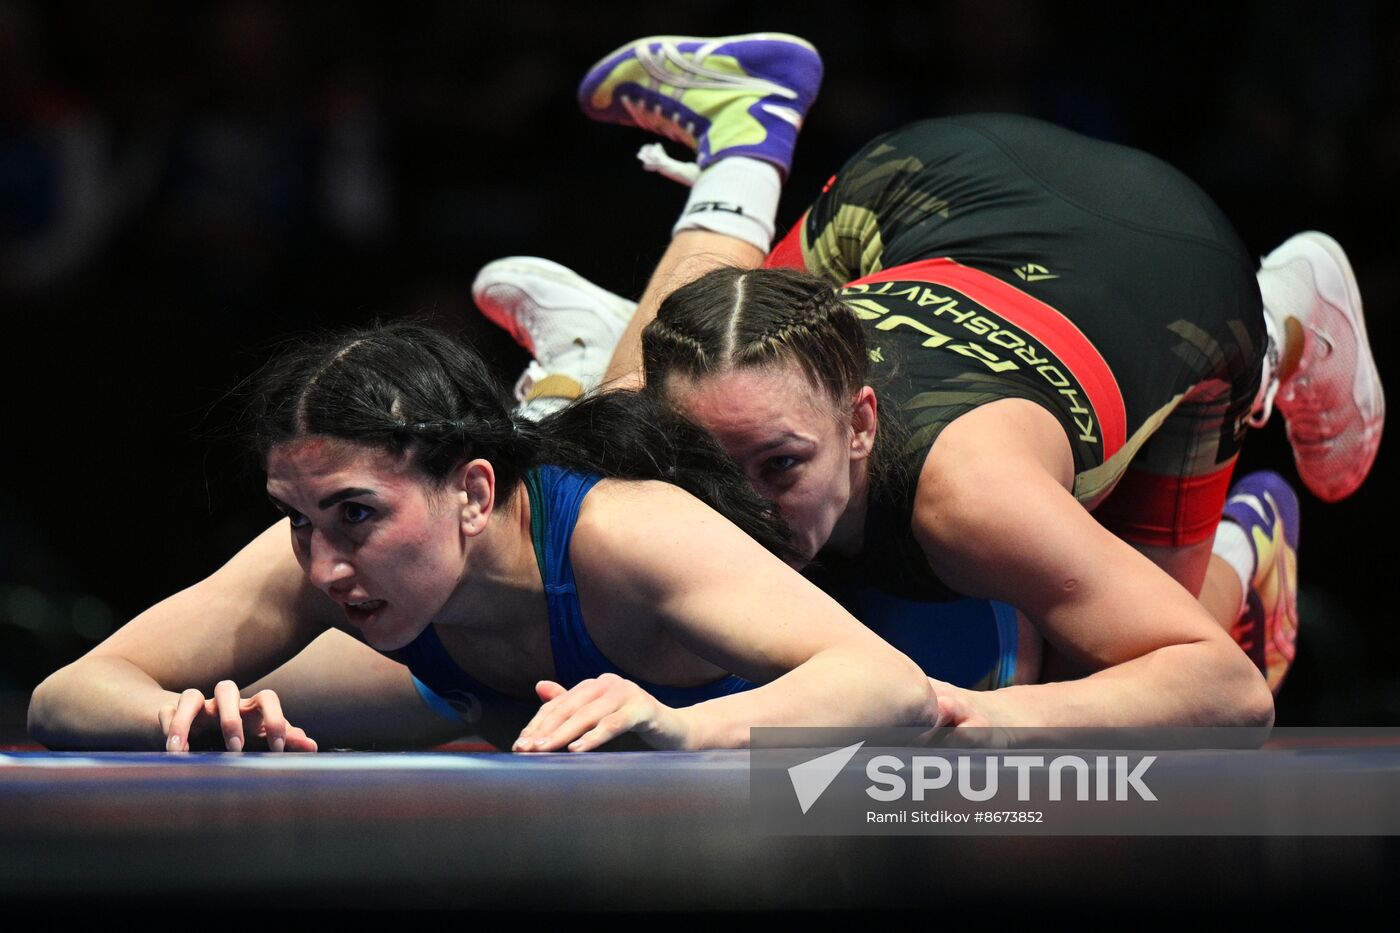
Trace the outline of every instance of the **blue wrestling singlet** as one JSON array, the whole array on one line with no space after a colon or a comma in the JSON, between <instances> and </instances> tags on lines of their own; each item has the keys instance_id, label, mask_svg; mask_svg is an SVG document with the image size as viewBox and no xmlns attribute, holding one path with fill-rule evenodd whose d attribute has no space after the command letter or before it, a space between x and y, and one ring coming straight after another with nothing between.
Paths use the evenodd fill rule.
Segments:
<instances>
[{"instance_id":1,"label":"blue wrestling singlet","mask_svg":"<svg viewBox=\"0 0 1400 933\"><path fill-rule=\"evenodd\" d=\"M532 540L545 590L556 681L567 688L605 673L613 673L635 682L662 703L672 707L682 707L752 688L755 684L733 675L702 685L679 687L651 683L626 673L604 656L589 636L580 607L569 552L573 532L583 498L600 478L554 466L543 466L528 471L524 479L530 503ZM411 643L386 655L410 668L425 703L442 714L471 723L479 722L486 704L531 711L537 704L510 697L481 684L454 663L431 625Z\"/></svg>"},{"instance_id":2,"label":"blue wrestling singlet","mask_svg":"<svg viewBox=\"0 0 1400 933\"><path fill-rule=\"evenodd\" d=\"M1016 670L1018 635L1016 610L1008 604L982 599L966 598L945 602L921 602L904 599L869 586L859 589L853 612L864 624L919 665L927 675L952 684L973 689L994 689L1012 684Z\"/></svg>"}]
</instances>

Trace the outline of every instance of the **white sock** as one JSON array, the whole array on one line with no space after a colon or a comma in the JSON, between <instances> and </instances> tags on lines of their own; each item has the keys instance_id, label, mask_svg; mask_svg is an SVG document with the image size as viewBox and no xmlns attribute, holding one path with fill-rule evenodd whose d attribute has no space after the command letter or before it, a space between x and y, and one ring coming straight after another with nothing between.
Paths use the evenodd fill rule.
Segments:
<instances>
[{"instance_id":1,"label":"white sock","mask_svg":"<svg viewBox=\"0 0 1400 933\"><path fill-rule=\"evenodd\" d=\"M1243 528L1237 522L1223 517L1218 526L1212 549L1212 553L1226 561L1236 573L1241 583L1241 604L1237 612L1243 610L1255 571L1256 556L1254 549Z\"/></svg>"},{"instance_id":2,"label":"white sock","mask_svg":"<svg viewBox=\"0 0 1400 933\"><path fill-rule=\"evenodd\" d=\"M701 229L726 235L752 244L765 253L769 251L775 232L776 212L783 182L776 167L767 162L739 156L722 159L702 171L691 190L686 206L672 231L673 235L684 230Z\"/></svg>"}]
</instances>

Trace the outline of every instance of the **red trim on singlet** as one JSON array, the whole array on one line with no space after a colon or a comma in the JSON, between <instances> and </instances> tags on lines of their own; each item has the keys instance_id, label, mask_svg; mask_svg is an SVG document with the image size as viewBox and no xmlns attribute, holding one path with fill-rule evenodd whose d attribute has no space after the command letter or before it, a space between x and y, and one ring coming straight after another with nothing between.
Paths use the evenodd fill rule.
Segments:
<instances>
[{"instance_id":1,"label":"red trim on singlet","mask_svg":"<svg viewBox=\"0 0 1400 933\"><path fill-rule=\"evenodd\" d=\"M1126 439L1126 413L1121 391L1105 360L1082 332L1058 310L992 275L960 264L949 258L939 258L899 265L856 280L849 285L871 284L889 281L912 281L943 285L957 290L1008 321L1036 340L1068 367L1085 391L1099 423L1104 445L1103 455L1106 460L1120 450Z\"/></svg>"},{"instance_id":2,"label":"red trim on singlet","mask_svg":"<svg viewBox=\"0 0 1400 933\"><path fill-rule=\"evenodd\" d=\"M1226 501L1234 465L1233 461L1211 474L1184 477L1153 474L1129 467L1109 497L1095 509L1094 516L1103 526L1125 540L1135 543L1161 547L1182 547L1200 543L1214 535Z\"/></svg>"},{"instance_id":3,"label":"red trim on singlet","mask_svg":"<svg viewBox=\"0 0 1400 933\"><path fill-rule=\"evenodd\" d=\"M806 271L801 246L801 234L807 218L807 212L804 213L779 242L773 246L763 265L764 268L779 268Z\"/></svg>"}]
</instances>

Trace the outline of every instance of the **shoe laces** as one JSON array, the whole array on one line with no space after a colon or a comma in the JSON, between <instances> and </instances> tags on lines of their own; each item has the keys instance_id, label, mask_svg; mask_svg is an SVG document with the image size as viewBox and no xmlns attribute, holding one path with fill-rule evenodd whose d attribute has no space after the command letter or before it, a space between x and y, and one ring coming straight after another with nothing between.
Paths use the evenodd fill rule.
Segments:
<instances>
[{"instance_id":1,"label":"shoe laces","mask_svg":"<svg viewBox=\"0 0 1400 933\"><path fill-rule=\"evenodd\" d=\"M712 54L721 46L717 43L706 43L690 53L681 52L673 43L661 42L654 48L644 46L636 49L636 59L651 77L662 84L686 90L729 90L744 89L761 96L776 96L791 100L797 99L799 93L778 83L747 75L737 75L706 68L698 63Z\"/></svg>"},{"instance_id":2,"label":"shoe laces","mask_svg":"<svg viewBox=\"0 0 1400 933\"><path fill-rule=\"evenodd\" d=\"M1270 380L1270 384L1258 409L1250 414L1246 419L1246 423L1250 428L1261 429L1267 422L1272 413L1275 398L1280 388L1280 381L1275 378Z\"/></svg>"}]
</instances>

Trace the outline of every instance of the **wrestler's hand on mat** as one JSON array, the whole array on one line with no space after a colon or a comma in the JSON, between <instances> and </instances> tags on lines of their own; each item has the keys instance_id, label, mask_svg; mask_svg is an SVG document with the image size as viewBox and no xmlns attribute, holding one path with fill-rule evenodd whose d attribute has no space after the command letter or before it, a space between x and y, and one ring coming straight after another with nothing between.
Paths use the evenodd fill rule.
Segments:
<instances>
[{"instance_id":1,"label":"wrestler's hand on mat","mask_svg":"<svg viewBox=\"0 0 1400 933\"><path fill-rule=\"evenodd\" d=\"M997 709L995 691L969 690L929 677L937 696L939 717L936 728L924 734L924 739L933 745L970 746L993 748L1017 747L1018 730L1007 725Z\"/></svg>"},{"instance_id":2,"label":"wrestler's hand on mat","mask_svg":"<svg viewBox=\"0 0 1400 933\"><path fill-rule=\"evenodd\" d=\"M224 747L231 751L244 751L249 736L261 739L270 751L317 751L317 743L301 729L286 722L277 694L270 690L263 690L244 700L233 680L225 680L216 684L213 698L206 698L199 690L191 688L184 691L174 705L166 705L160 712L161 727L166 737L166 751L179 752L190 750L190 736L211 731L216 724L222 734Z\"/></svg>"},{"instance_id":3,"label":"wrestler's hand on mat","mask_svg":"<svg viewBox=\"0 0 1400 933\"><path fill-rule=\"evenodd\" d=\"M566 748L570 751L593 750L626 733L636 733L655 749L672 749L684 747L687 731L684 720L678 711L662 704L636 684L615 674L607 673L595 679L584 680L568 691L553 681L540 681L536 688L543 705L514 743L512 750L519 752L554 751Z\"/></svg>"},{"instance_id":4,"label":"wrestler's hand on mat","mask_svg":"<svg viewBox=\"0 0 1400 933\"><path fill-rule=\"evenodd\" d=\"M984 703L985 695L944 682L929 678L937 696L939 712L939 727L966 727L971 728L990 727L994 724Z\"/></svg>"}]
</instances>

